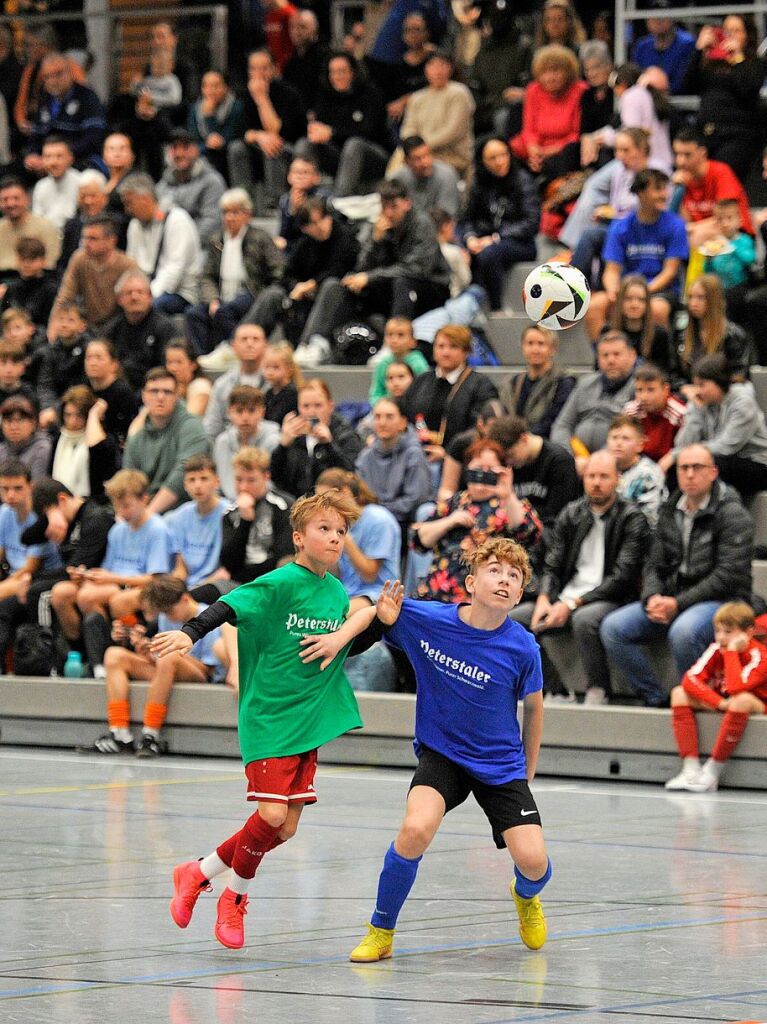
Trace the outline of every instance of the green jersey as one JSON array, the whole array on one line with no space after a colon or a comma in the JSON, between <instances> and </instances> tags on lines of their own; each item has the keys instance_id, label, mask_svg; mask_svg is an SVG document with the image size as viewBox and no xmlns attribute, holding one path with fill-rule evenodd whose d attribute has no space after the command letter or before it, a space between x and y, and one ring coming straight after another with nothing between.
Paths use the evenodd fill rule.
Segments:
<instances>
[{"instance_id":1,"label":"green jersey","mask_svg":"<svg viewBox=\"0 0 767 1024\"><path fill-rule=\"evenodd\" d=\"M297 563L289 563L219 598L233 609L237 616L239 675L239 740L244 763L271 757L287 756L307 752L362 724L356 700L342 667L349 647L340 652L323 673L319 670L320 660L305 664L300 659L301 641L305 636L335 632L343 623L349 610L349 599L338 578L328 573L322 578Z\"/></svg>"}]
</instances>

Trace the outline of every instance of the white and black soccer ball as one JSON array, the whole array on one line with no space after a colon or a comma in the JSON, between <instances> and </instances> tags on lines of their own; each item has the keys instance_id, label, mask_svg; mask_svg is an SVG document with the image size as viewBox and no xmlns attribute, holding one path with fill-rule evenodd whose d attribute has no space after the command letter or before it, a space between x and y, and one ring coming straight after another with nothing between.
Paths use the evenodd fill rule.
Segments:
<instances>
[{"instance_id":1,"label":"white and black soccer ball","mask_svg":"<svg viewBox=\"0 0 767 1024\"><path fill-rule=\"evenodd\" d=\"M589 285L583 274L576 268L567 264L551 262L542 264L531 271L526 280L523 289L523 301L526 314L534 323L551 330L560 331L571 327L584 316L588 308L591 295Z\"/></svg>"}]
</instances>

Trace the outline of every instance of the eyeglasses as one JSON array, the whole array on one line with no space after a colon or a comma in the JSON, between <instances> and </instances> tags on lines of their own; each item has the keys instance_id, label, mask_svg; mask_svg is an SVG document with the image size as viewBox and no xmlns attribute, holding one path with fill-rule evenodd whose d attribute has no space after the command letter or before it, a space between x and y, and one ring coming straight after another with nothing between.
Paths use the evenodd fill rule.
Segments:
<instances>
[{"instance_id":1,"label":"eyeglasses","mask_svg":"<svg viewBox=\"0 0 767 1024\"><path fill-rule=\"evenodd\" d=\"M176 394L176 390L169 388L148 388L144 390L148 396L157 397L169 397Z\"/></svg>"},{"instance_id":2,"label":"eyeglasses","mask_svg":"<svg viewBox=\"0 0 767 1024\"><path fill-rule=\"evenodd\" d=\"M677 473L698 473L706 469L713 469L713 464L702 464L697 463L693 464L677 464Z\"/></svg>"}]
</instances>

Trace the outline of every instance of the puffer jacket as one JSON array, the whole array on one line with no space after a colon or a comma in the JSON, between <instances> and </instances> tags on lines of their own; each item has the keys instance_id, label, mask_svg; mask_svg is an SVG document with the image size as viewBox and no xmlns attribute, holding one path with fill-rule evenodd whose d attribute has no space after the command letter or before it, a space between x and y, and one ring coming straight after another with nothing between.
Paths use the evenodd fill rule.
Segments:
<instances>
[{"instance_id":1,"label":"puffer jacket","mask_svg":"<svg viewBox=\"0 0 767 1024\"><path fill-rule=\"evenodd\" d=\"M751 565L754 532L752 520L734 489L717 480L714 484L709 505L695 514L689 544L687 572L683 575L680 571L683 553L682 534L676 510L680 495L678 489L662 506L647 562L642 591L643 602L655 594L675 597L680 613L695 604L705 601L751 601L752 572Z\"/></svg>"},{"instance_id":2,"label":"puffer jacket","mask_svg":"<svg viewBox=\"0 0 767 1024\"><path fill-rule=\"evenodd\" d=\"M635 504L618 497L606 515L604 573L602 583L581 597L583 604L606 601L622 605L636 599L639 591L643 561L649 538L649 527L645 516ZM592 528L593 516L588 497L584 497L571 502L560 512L548 537L540 590L553 602L557 600L560 592L574 575L581 546Z\"/></svg>"}]
</instances>

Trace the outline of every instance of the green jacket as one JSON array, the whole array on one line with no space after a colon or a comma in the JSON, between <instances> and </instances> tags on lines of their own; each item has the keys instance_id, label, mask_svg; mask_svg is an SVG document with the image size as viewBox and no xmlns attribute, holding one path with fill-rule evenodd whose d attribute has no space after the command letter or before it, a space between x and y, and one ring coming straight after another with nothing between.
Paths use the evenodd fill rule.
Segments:
<instances>
[{"instance_id":1,"label":"green jacket","mask_svg":"<svg viewBox=\"0 0 767 1024\"><path fill-rule=\"evenodd\" d=\"M183 485L183 467L186 460L194 454L209 453L209 444L200 418L189 413L180 400L167 426L157 428L147 419L145 426L128 439L123 460L123 468L136 469L145 473L149 479L149 493L152 498L162 487L172 490L180 501L186 497Z\"/></svg>"}]
</instances>

